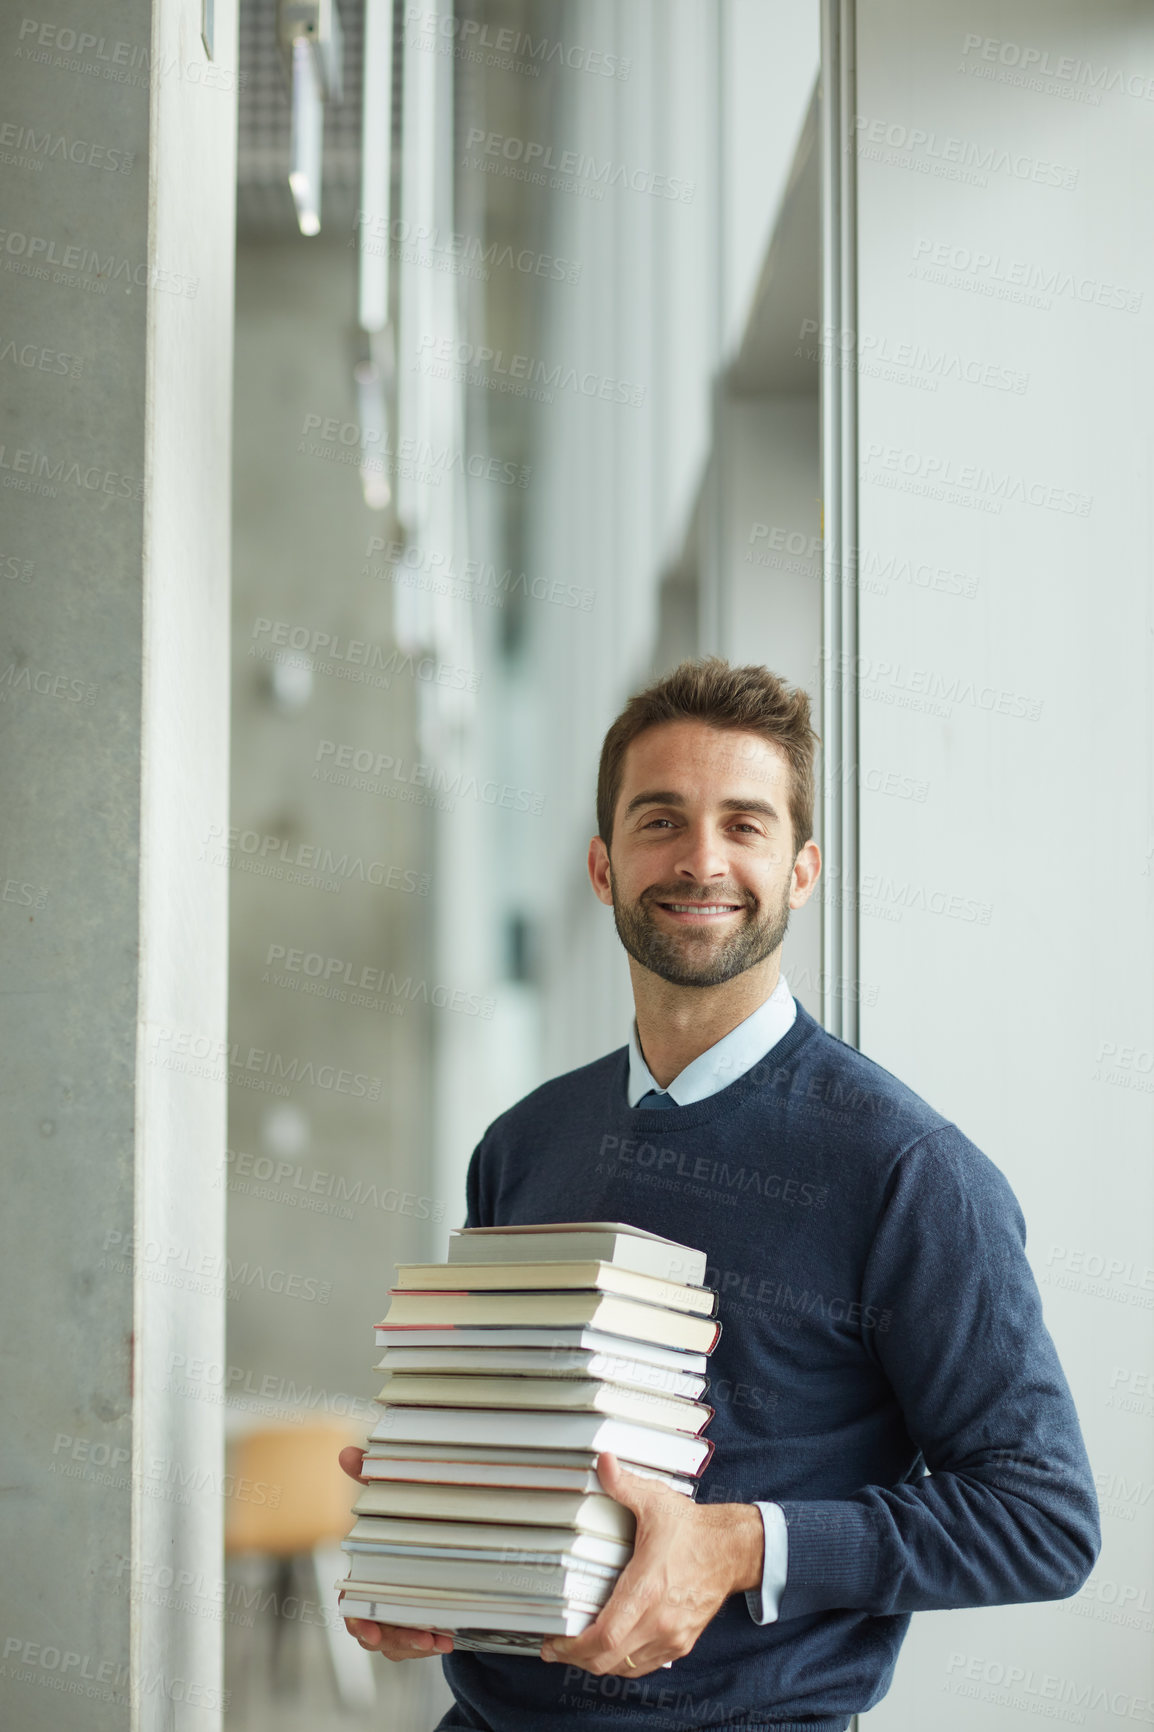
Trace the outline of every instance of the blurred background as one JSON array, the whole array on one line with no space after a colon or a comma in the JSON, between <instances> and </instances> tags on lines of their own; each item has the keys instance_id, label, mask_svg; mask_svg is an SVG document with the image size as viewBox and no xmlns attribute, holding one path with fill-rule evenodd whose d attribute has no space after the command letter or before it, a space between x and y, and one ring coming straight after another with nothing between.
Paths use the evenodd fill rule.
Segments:
<instances>
[{"instance_id":1,"label":"blurred background","mask_svg":"<svg viewBox=\"0 0 1154 1732\"><path fill-rule=\"evenodd\" d=\"M0 26L5 191L0 658L0 1050L4 1051L8 1459L2 1623L0 1719L23 1732L428 1731L449 1701L436 1664L370 1661L333 1611L352 1488L334 1466L338 1445L364 1436L377 1386L373 1337L397 1260L438 1260L464 1214L464 1169L487 1123L531 1088L626 1041L631 1009L625 960L585 872L601 737L631 692L687 655L762 662L809 692L821 738L822 891L791 923L783 969L801 1004L948 1114L1008 1175L1098 1480L1105 1545L1091 1580L1067 1602L915 1620L889 1695L867 1718L877 1732L1015 1732L1033 1712L1099 1731L1154 1718L1154 1262L1150 1250L1154 1081L1151 520L1154 439L1143 386L1154 374L1154 15L1138 0L627 0L65 0Z\"/></svg>"},{"instance_id":2,"label":"blurred background","mask_svg":"<svg viewBox=\"0 0 1154 1732\"><path fill-rule=\"evenodd\" d=\"M859 314L832 328L824 268L819 5L748 0L614 7L591 0L439 0L343 7L343 97L325 103L320 233L304 238L289 182L291 117L272 0L242 0L240 19L234 476L230 1027L233 1042L351 1074L347 1086L232 1087L229 1125L229 1255L233 1269L281 1265L314 1284L296 1305L256 1283L231 1288L227 1363L232 1431L323 1415L364 1423L373 1323L397 1257L440 1257L463 1212L463 1169L489 1119L545 1078L623 1042L630 1014L625 964L584 872L601 735L630 691L687 655L758 659L809 691L826 740L826 924L853 928L857 965L839 966L817 899L792 923L785 966L796 996L958 1118L1012 1173L1068 1358L1119 1319L1063 1310L1092 1260L1129 1262L1065 1219L1077 1182L1070 1128L1137 1107L1061 1064L1072 991L1051 914L1074 892L1051 803L1085 750L1072 687L1090 691L1094 737L1139 715L1107 622L1121 596L1055 643L1054 595L1081 611L1085 578L1110 559L1105 486L1066 409L1074 393L1109 419L1099 346L1138 335L1130 305L1151 261L1095 234L1092 208L1137 122L1093 70L1154 47L1121 7L1093 42L1072 9L1060 45L1090 71L1070 97L1026 101L1005 36L876 4L860 9L856 136L826 173L825 247L850 245L829 207L851 151L860 184ZM832 572L823 544L823 421L860 413L861 559L840 498L844 554ZM1001 1653L987 1617L968 1640L959 1614L948 1657L914 1639L878 1725L924 1724L924 1695L956 1685L956 1653ZM1001 1627L1045 1655L1084 1641L1086 1669L1134 1668L1133 1627L1070 1625L1069 1608L1012 1611ZM431 1725L443 1693L434 1666L377 1667L368 1724ZM235 1725L260 1726L262 1679L239 1631L230 1631ZM994 1697L939 1700L941 1723L1012 1725L1022 1710ZM1107 1595L1135 1587L1149 1627L1148 1562L1099 1566ZM275 1707L315 1720L333 1687L314 1632L312 1696ZM828 618L850 589L862 641L832 643ZM860 755L830 692L857 697ZM842 831L837 787L855 789L858 835ZM1062 291L1072 245L1095 282ZM1137 1178L1126 1154L1105 1184L1118 1198ZM1040 1127L1069 1111L1060 1158ZM1121 1432L1100 1459L1134 1465ZM1139 893L1132 850L1120 903Z\"/></svg>"},{"instance_id":3,"label":"blurred background","mask_svg":"<svg viewBox=\"0 0 1154 1732\"><path fill-rule=\"evenodd\" d=\"M343 98L325 103L319 234L304 238L289 183L292 116L272 0L240 5L234 457L232 831L219 847L230 874L230 1041L370 1079L341 1086L232 1087L229 1112L229 1257L233 1267L283 1265L324 1288L324 1302L295 1304L255 1285L234 1287L228 1326L229 1414L239 1435L300 1403L311 1416L367 1413L373 1337L396 1258L439 1258L464 1213L464 1167L487 1122L533 1086L626 1040L632 1007L610 915L593 897L585 874L600 738L630 690L703 649L766 660L820 703L821 547L818 348L801 326L820 315L817 5L605 6L534 1L343 5ZM820 1015L820 909L809 907L791 931L791 980L801 1001ZM236 1725L256 1725L251 1668L240 1668ZM772 546L750 551L753 524L784 526Z\"/></svg>"}]
</instances>

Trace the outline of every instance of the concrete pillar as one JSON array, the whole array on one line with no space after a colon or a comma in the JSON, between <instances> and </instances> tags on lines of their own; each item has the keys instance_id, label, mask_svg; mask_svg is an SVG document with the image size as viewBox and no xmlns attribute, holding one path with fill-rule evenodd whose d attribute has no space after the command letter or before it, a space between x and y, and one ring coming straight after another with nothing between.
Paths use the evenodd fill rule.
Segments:
<instances>
[{"instance_id":1,"label":"concrete pillar","mask_svg":"<svg viewBox=\"0 0 1154 1732\"><path fill-rule=\"evenodd\" d=\"M237 22L233 0L216 0L213 56L202 42L202 0L55 0L51 9L13 7L0 27L0 113L4 119L0 432L0 891L3 1250L5 1497L0 1505L0 1722L28 1732L127 1732L127 1728L203 1732L220 1724L221 1412L175 1395L182 1359L223 1352L227 883L201 856L213 826L227 824L229 470Z\"/></svg>"}]
</instances>

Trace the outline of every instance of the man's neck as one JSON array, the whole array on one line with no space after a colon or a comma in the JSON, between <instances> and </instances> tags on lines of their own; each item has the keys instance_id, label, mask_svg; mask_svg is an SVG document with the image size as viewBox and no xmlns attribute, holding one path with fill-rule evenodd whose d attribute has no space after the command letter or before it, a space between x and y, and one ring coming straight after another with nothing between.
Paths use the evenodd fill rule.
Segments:
<instances>
[{"instance_id":1,"label":"man's neck","mask_svg":"<svg viewBox=\"0 0 1154 1732\"><path fill-rule=\"evenodd\" d=\"M780 948L761 963L721 985L705 988L675 986L630 959L638 1037L647 1066L660 1088L664 1089L685 1067L729 1033L763 1004L776 988L780 975Z\"/></svg>"}]
</instances>

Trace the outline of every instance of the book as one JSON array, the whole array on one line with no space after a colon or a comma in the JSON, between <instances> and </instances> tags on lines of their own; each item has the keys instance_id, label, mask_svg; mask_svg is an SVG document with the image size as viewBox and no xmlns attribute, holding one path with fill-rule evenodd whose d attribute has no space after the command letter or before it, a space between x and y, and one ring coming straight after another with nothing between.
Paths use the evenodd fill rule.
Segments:
<instances>
[{"instance_id":1,"label":"book","mask_svg":"<svg viewBox=\"0 0 1154 1732\"><path fill-rule=\"evenodd\" d=\"M539 1654L542 1636L520 1631L495 1630L484 1632L473 1629L459 1629L453 1632L454 1648L464 1651L502 1653L514 1652ZM586 1625L590 1620L588 1614L572 1614L584 1618Z\"/></svg>"},{"instance_id":2,"label":"book","mask_svg":"<svg viewBox=\"0 0 1154 1732\"><path fill-rule=\"evenodd\" d=\"M703 1284L706 1272L706 1253L625 1224L600 1222L596 1223L552 1223L536 1226L455 1229L449 1238L448 1257L450 1263L518 1262L548 1259L591 1258L666 1280Z\"/></svg>"},{"instance_id":3,"label":"book","mask_svg":"<svg viewBox=\"0 0 1154 1732\"><path fill-rule=\"evenodd\" d=\"M520 1464L496 1460L430 1458L423 1455L406 1458L393 1455L366 1454L363 1459L362 1474L365 1479L444 1484L490 1485L514 1488L596 1493L602 1489L594 1466ZM692 1498L697 1490L694 1481L624 1462L627 1471L661 1482L673 1490Z\"/></svg>"},{"instance_id":4,"label":"book","mask_svg":"<svg viewBox=\"0 0 1154 1732\"><path fill-rule=\"evenodd\" d=\"M713 1453L713 1445L707 1439L590 1413L550 1413L528 1410L513 1413L481 1408L430 1408L391 1406L384 1408L369 1435L373 1443L407 1442L497 1445L516 1442L520 1446L606 1452L667 1471L697 1478Z\"/></svg>"},{"instance_id":5,"label":"book","mask_svg":"<svg viewBox=\"0 0 1154 1732\"><path fill-rule=\"evenodd\" d=\"M624 1342L617 1351L553 1350L530 1346L465 1346L461 1347L392 1345L386 1348L376 1368L387 1373L416 1372L431 1374L457 1373L470 1375L503 1373L522 1377L594 1378L607 1382L695 1400L706 1391L708 1379L695 1373L650 1363L627 1352Z\"/></svg>"},{"instance_id":6,"label":"book","mask_svg":"<svg viewBox=\"0 0 1154 1732\"><path fill-rule=\"evenodd\" d=\"M444 1375L436 1376L409 1373L388 1376L376 1400L383 1405L410 1405L452 1407L473 1406L495 1409L571 1410L602 1413L615 1417L697 1435L705 1429L713 1416L713 1409L701 1403L601 1382L595 1379L581 1380L517 1377Z\"/></svg>"},{"instance_id":7,"label":"book","mask_svg":"<svg viewBox=\"0 0 1154 1732\"><path fill-rule=\"evenodd\" d=\"M522 1447L469 1442L464 1444L429 1441L396 1440L374 1446L370 1438L368 1446L371 1453L386 1454L397 1459L421 1459L433 1461L463 1461L472 1460L545 1466L594 1467L598 1452L591 1450L567 1450L533 1447Z\"/></svg>"},{"instance_id":8,"label":"book","mask_svg":"<svg viewBox=\"0 0 1154 1732\"><path fill-rule=\"evenodd\" d=\"M551 1353L584 1352L616 1356L679 1373L705 1374L708 1362L706 1353L676 1348L664 1348L652 1343L622 1338L600 1330L580 1326L555 1329L500 1325L473 1327L454 1326L412 1327L400 1332L381 1324L375 1330L376 1344L388 1350L429 1350L445 1348L457 1351L474 1347L492 1351L528 1349Z\"/></svg>"},{"instance_id":9,"label":"book","mask_svg":"<svg viewBox=\"0 0 1154 1732\"><path fill-rule=\"evenodd\" d=\"M596 1470L601 1453L614 1453L624 1467L690 1498L714 1447L702 1434L714 1415L706 1402L708 1356L720 1335L716 1294L703 1285L705 1254L618 1223L586 1222L454 1233L446 1263L399 1264L386 1316L376 1329L384 1380L363 1461L362 1486L347 1539L348 1578L339 1585L343 1615L447 1632L476 1652L535 1653L544 1634L580 1633L610 1597L633 1548L635 1522L630 1510L605 1493Z\"/></svg>"},{"instance_id":10,"label":"book","mask_svg":"<svg viewBox=\"0 0 1154 1732\"><path fill-rule=\"evenodd\" d=\"M430 1601L408 1596L403 1592L387 1593L377 1584L359 1584L351 1579L338 1582L340 1615L344 1618L361 1618L403 1627L426 1629L454 1636L459 1625L469 1630L507 1631L510 1637L489 1650L500 1652L516 1647L520 1651L538 1653L543 1635L579 1635L593 1620L600 1607L525 1601L516 1602L479 1594L471 1602L442 1596ZM474 1641L474 1651L487 1651ZM532 1639L517 1640L522 1634Z\"/></svg>"},{"instance_id":11,"label":"book","mask_svg":"<svg viewBox=\"0 0 1154 1732\"><path fill-rule=\"evenodd\" d=\"M521 1595L602 1605L610 1596L618 1571L597 1574L577 1563L563 1560L528 1562L505 1560L499 1556L490 1561L427 1558L377 1552L344 1541L341 1548L348 1553L351 1573L360 1582L381 1584L402 1592L421 1586L453 1591L466 1587L511 1597Z\"/></svg>"},{"instance_id":12,"label":"book","mask_svg":"<svg viewBox=\"0 0 1154 1732\"><path fill-rule=\"evenodd\" d=\"M357 1517L347 1539L359 1546L402 1551L408 1555L481 1559L491 1561L496 1555L517 1561L545 1561L563 1554L599 1570L618 1570L629 1557L632 1542L562 1526L546 1526L523 1523L482 1523L473 1521L414 1517L389 1517L369 1514Z\"/></svg>"},{"instance_id":13,"label":"book","mask_svg":"<svg viewBox=\"0 0 1154 1732\"><path fill-rule=\"evenodd\" d=\"M490 1488L377 1482L362 1488L353 1508L356 1517L373 1516L440 1519L460 1523L493 1524L515 1527L564 1527L614 1540L632 1541L635 1524L632 1512L603 1493L581 1494L524 1491Z\"/></svg>"},{"instance_id":14,"label":"book","mask_svg":"<svg viewBox=\"0 0 1154 1732\"><path fill-rule=\"evenodd\" d=\"M591 1449L564 1450L545 1447L520 1447L509 1445L470 1442L461 1444L433 1440L423 1441L400 1440L376 1443L369 1439L366 1446L371 1453L386 1454L394 1458L423 1459L433 1461L462 1461L473 1460L522 1465L583 1467L594 1468L598 1458L598 1452Z\"/></svg>"},{"instance_id":15,"label":"book","mask_svg":"<svg viewBox=\"0 0 1154 1732\"><path fill-rule=\"evenodd\" d=\"M539 1654L544 1635L578 1636L595 1619L597 1608L552 1607L546 1602L538 1602L531 1610L527 1600L503 1612L500 1602L487 1597L482 1610L477 1610L479 1602L439 1601L440 1622L429 1616L429 1602L401 1599L374 1585L338 1581L339 1597L339 1615L345 1618L361 1618L412 1628L430 1630L452 1637L454 1646L464 1651ZM521 1629L504 1628L499 1620L515 1616L523 1624ZM445 1617L460 1617L461 1623L446 1622ZM475 1613L471 1626L463 1621ZM668 1670L673 1664L667 1660L663 1665Z\"/></svg>"},{"instance_id":16,"label":"book","mask_svg":"<svg viewBox=\"0 0 1154 1732\"><path fill-rule=\"evenodd\" d=\"M572 1261L478 1264L457 1263L397 1264L395 1292L475 1293L482 1291L531 1291L540 1294L570 1290L606 1292L675 1310L710 1316L716 1312L717 1293L709 1288L667 1281L602 1261Z\"/></svg>"},{"instance_id":17,"label":"book","mask_svg":"<svg viewBox=\"0 0 1154 1732\"><path fill-rule=\"evenodd\" d=\"M697 1352L710 1352L719 1337L721 1325L715 1318L687 1314L630 1298L578 1291L571 1293L500 1293L392 1292L386 1320L378 1327L387 1332L447 1325L530 1325L547 1328L592 1326L616 1335L669 1347L684 1347Z\"/></svg>"}]
</instances>

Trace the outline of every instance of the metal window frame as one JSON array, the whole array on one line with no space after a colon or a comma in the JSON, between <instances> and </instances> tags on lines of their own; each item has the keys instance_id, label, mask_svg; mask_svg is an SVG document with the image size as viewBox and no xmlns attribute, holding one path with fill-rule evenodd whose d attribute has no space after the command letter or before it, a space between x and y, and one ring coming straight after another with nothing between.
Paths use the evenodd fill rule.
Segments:
<instances>
[{"instance_id":1,"label":"metal window frame","mask_svg":"<svg viewBox=\"0 0 1154 1732\"><path fill-rule=\"evenodd\" d=\"M823 854L822 1001L824 1027L849 1044L859 1046L859 728L857 683L858 621L857 368L822 362L821 419L823 515L823 602L821 693ZM857 330L856 150L855 146L856 76L855 0L822 0L820 91L822 287L823 333L836 335L828 351L835 359L842 354L841 334Z\"/></svg>"}]
</instances>

